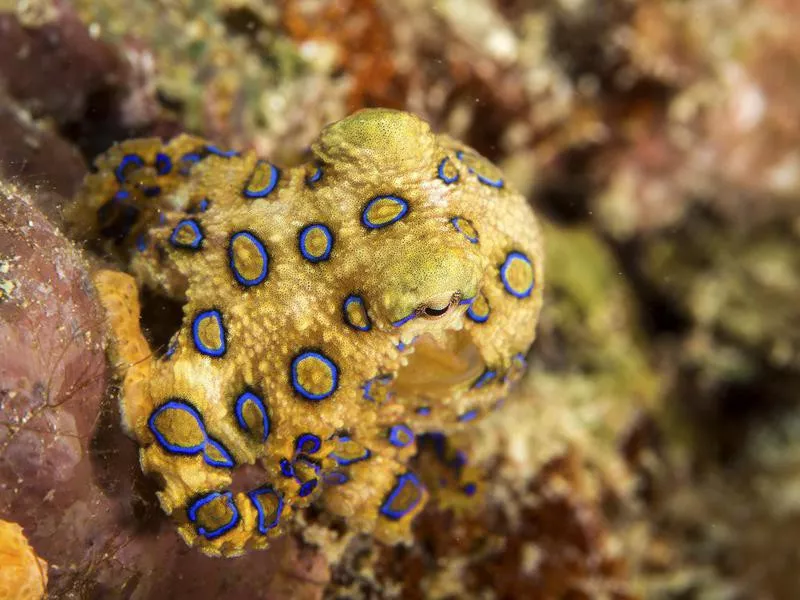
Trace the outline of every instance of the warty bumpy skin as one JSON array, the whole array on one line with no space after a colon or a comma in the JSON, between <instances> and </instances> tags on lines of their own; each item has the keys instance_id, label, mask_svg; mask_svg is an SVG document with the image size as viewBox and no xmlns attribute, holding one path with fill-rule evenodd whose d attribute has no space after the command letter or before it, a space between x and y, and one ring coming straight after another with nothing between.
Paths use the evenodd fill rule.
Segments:
<instances>
[{"instance_id":1,"label":"warty bumpy skin","mask_svg":"<svg viewBox=\"0 0 800 600\"><path fill-rule=\"evenodd\" d=\"M183 134L165 145L153 138L120 143L99 158L69 216L83 237L107 240L107 247L128 263L130 275L105 269L96 275L96 286L106 311L123 380L120 403L124 429L139 443L142 469L160 479L159 500L187 543L210 555L230 556L265 547L297 509L315 500L356 530L370 532L390 544L409 539L411 522L428 498L428 491L408 464L423 433L434 439L459 431L494 408L523 373L542 302L543 260L539 226L527 201L507 184L498 168L469 148L445 136L433 134L426 123L409 113L369 108L325 128L312 146L312 161L284 170L252 154L222 150L202 139ZM183 323L167 348L153 353L142 334L137 293L143 285L183 303ZM476 483L466 481L457 492L472 496Z\"/></svg>"}]
</instances>

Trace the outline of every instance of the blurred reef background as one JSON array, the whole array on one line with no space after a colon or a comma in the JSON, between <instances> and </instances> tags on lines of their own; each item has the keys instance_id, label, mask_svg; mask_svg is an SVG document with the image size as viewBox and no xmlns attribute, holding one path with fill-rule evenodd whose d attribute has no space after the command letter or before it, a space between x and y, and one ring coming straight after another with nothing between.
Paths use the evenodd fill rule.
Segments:
<instances>
[{"instance_id":1,"label":"blurred reef background","mask_svg":"<svg viewBox=\"0 0 800 600\"><path fill-rule=\"evenodd\" d=\"M0 0L0 520L0 554L12 549L20 564L0 564L0 598L53 598L84 599L228 598L369 599L779 599L800 597L800 39L800 2L786 0ZM87 276L99 261L62 234L62 213L96 155L123 138L194 132L231 148L251 148L279 163L297 162L320 127L368 105L413 111L499 164L545 220L548 278L545 305L528 375L500 412L479 423L469 441L472 455L487 475L475 506L427 509L419 519L412 547L384 547L308 510L298 526L267 551L232 560L210 559L185 546L157 505L151 484L140 475L134 443L119 430L99 311Z\"/></svg>"}]
</instances>

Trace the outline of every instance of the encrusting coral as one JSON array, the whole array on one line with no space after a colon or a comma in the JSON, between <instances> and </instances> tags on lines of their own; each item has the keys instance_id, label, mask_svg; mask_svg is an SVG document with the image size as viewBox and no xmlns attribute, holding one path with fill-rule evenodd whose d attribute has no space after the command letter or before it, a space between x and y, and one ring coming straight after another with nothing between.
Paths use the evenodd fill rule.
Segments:
<instances>
[{"instance_id":1,"label":"encrusting coral","mask_svg":"<svg viewBox=\"0 0 800 600\"><path fill-rule=\"evenodd\" d=\"M164 483L158 497L186 541L212 555L234 555L266 546L292 511L321 496L326 510L345 519L350 527L393 543L409 539L409 524L424 505L429 491L407 465L421 433L455 432L491 410L522 374L542 302L543 256L536 220L525 199L508 186L498 169L469 148L445 136L433 135L426 123L408 113L373 108L326 127L312 147L313 161L285 171L249 153L222 150L197 137L181 136L164 146L158 140L133 140L114 147L97 161L98 173L89 177L70 216L85 237L106 239L111 250L128 259L133 276L100 270L95 281L109 320L124 375L121 403L123 426L141 445L141 465ZM137 283L183 303L183 323L163 354L154 356L140 329ZM467 497L476 493L476 482L456 478L447 492Z\"/></svg>"}]
</instances>

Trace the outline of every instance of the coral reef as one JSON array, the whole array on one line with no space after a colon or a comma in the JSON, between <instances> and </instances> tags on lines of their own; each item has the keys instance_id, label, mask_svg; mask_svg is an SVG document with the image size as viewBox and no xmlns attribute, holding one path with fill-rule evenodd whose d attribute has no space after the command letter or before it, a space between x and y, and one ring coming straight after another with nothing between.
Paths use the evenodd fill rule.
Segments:
<instances>
[{"instance_id":1,"label":"coral reef","mask_svg":"<svg viewBox=\"0 0 800 600\"><path fill-rule=\"evenodd\" d=\"M0 249L2 401L11 418L1 435L27 441L0 470L0 515L22 526L34 551L48 563L48 593L55 598L243 596L321 598L463 597L782 598L797 596L798 342L798 99L800 95L800 10L789 0L612 0L598 4L581 0L337 0L209 0L121 3L110 0L0 1ZM82 255L56 231L86 168L116 141L186 132L289 165L310 162L309 145L323 126L368 105L410 110L496 163L541 216L547 252L548 287L527 375L497 411L443 442L435 432L417 438L418 454L410 463L432 496L415 520L410 546L384 546L330 514L321 499L298 511L266 551L224 561L188 550L158 509L156 483L140 476L135 446L120 429L113 387L107 392L97 305L89 284L67 289L64 281L86 281L97 267L122 269L128 259L123 247L90 239ZM166 347L181 318L180 309L147 292L142 295L142 325L153 347ZM69 392L77 375L66 364L97 365L97 383L81 389L81 403L42 401L50 373ZM78 329L91 332L92 345L70 347L70 363L50 361L58 335ZM437 491L441 481L474 491L469 498ZM31 235L35 249L23 254L17 245ZM6 339L22 349L6 353ZM66 440L57 436L72 418ZM52 287L56 302L40 295Z\"/></svg>"}]
</instances>

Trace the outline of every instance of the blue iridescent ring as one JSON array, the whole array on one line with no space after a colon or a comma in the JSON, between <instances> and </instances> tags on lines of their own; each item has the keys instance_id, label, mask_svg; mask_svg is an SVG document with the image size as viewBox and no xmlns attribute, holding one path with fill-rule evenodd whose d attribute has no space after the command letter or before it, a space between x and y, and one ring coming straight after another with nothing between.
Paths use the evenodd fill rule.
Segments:
<instances>
[{"instance_id":1,"label":"blue iridescent ring","mask_svg":"<svg viewBox=\"0 0 800 600\"><path fill-rule=\"evenodd\" d=\"M372 456L371 450L364 448L364 452L360 455L355 457L351 457L347 458L342 456L335 453L331 453L330 456L336 461L339 466L348 466L352 464L367 460Z\"/></svg>"},{"instance_id":2,"label":"blue iridescent ring","mask_svg":"<svg viewBox=\"0 0 800 600\"><path fill-rule=\"evenodd\" d=\"M226 333L223 322L221 313L215 309L199 312L193 321L192 328L193 341L198 351L208 356L215 357L220 357L224 355L226 351ZM219 340L216 346L212 346L203 341L201 326L210 319L218 329Z\"/></svg>"},{"instance_id":3,"label":"blue iridescent ring","mask_svg":"<svg viewBox=\"0 0 800 600\"><path fill-rule=\"evenodd\" d=\"M316 478L305 482L300 487L298 491L298 497L304 497L310 495L317 486L318 481Z\"/></svg>"},{"instance_id":4,"label":"blue iridescent ring","mask_svg":"<svg viewBox=\"0 0 800 600\"><path fill-rule=\"evenodd\" d=\"M148 427L160 446L169 452L180 455L192 456L202 452L204 461L211 466L221 468L231 468L235 466L234 459L222 444L208 435L201 415L194 407L181 400L170 400L153 411L148 419ZM189 415L194 420L198 432L202 437L202 442L188 446L184 446L171 442L157 426L157 418L166 411L179 411Z\"/></svg>"},{"instance_id":5,"label":"blue iridescent ring","mask_svg":"<svg viewBox=\"0 0 800 600\"><path fill-rule=\"evenodd\" d=\"M126 172L130 167L141 168L146 164L144 160L139 154L125 154L122 158L119 164L115 169L115 177L119 183L124 183L126 179Z\"/></svg>"},{"instance_id":6,"label":"blue iridescent ring","mask_svg":"<svg viewBox=\"0 0 800 600\"><path fill-rule=\"evenodd\" d=\"M169 241L173 247L185 249L195 250L199 250L204 239L204 235L198 222L193 219L184 219L177 224L170 235ZM181 239L188 229L190 237L189 239Z\"/></svg>"},{"instance_id":7,"label":"blue iridescent ring","mask_svg":"<svg viewBox=\"0 0 800 600\"><path fill-rule=\"evenodd\" d=\"M188 152L181 156L180 161L181 167L180 165L179 173L182 175L187 176L190 174L192 167L203 159L203 155L197 152Z\"/></svg>"},{"instance_id":8,"label":"blue iridescent ring","mask_svg":"<svg viewBox=\"0 0 800 600\"><path fill-rule=\"evenodd\" d=\"M262 442L266 441L270 432L270 421L267 409L261 398L251 391L248 390L241 394L237 399L234 407L234 411L239 427L244 431L248 433L257 433L252 431L250 426L245 418L244 411L249 402L260 412L262 429L261 438Z\"/></svg>"},{"instance_id":9,"label":"blue iridescent ring","mask_svg":"<svg viewBox=\"0 0 800 600\"><path fill-rule=\"evenodd\" d=\"M194 455L203 451L208 437L202 417L198 411L192 406L182 401L176 400L169 400L151 413L147 423L149 429L156 439L160 446L169 452L176 454L187 455ZM182 411L190 415L196 422L203 436L203 441L197 444L190 446L181 446L170 442L157 427L156 420L160 414L169 410L175 410Z\"/></svg>"},{"instance_id":10,"label":"blue iridescent ring","mask_svg":"<svg viewBox=\"0 0 800 600\"><path fill-rule=\"evenodd\" d=\"M409 206L407 200L395 195L381 195L374 198L368 202L362 212L361 221L363 225L369 229L379 229L394 224L405 216L409 211ZM385 215L378 215L370 214L378 209L381 203L390 209L390 213Z\"/></svg>"},{"instance_id":11,"label":"blue iridescent ring","mask_svg":"<svg viewBox=\"0 0 800 600\"><path fill-rule=\"evenodd\" d=\"M392 322L393 327L399 327L406 323L407 322L415 318L417 315L416 310L408 315L396 321Z\"/></svg>"},{"instance_id":12,"label":"blue iridescent ring","mask_svg":"<svg viewBox=\"0 0 800 600\"><path fill-rule=\"evenodd\" d=\"M297 437L295 444L295 452L305 454L314 454L320 450L321 446L321 441L319 437L310 433L304 433Z\"/></svg>"},{"instance_id":13,"label":"blue iridescent ring","mask_svg":"<svg viewBox=\"0 0 800 600\"><path fill-rule=\"evenodd\" d=\"M342 308L345 322L347 325L359 331L366 332L371 330L372 326L371 322L369 318L363 298L357 295L351 294L345 298Z\"/></svg>"},{"instance_id":14,"label":"blue iridescent ring","mask_svg":"<svg viewBox=\"0 0 800 600\"><path fill-rule=\"evenodd\" d=\"M476 175L477 178L482 184L499 189L504 187L504 181L500 178L496 179L492 179L483 175L479 172L473 169L471 166L467 165L468 169L472 174ZM464 155L463 151L459 151L455 154L459 160L464 161Z\"/></svg>"},{"instance_id":15,"label":"blue iridescent ring","mask_svg":"<svg viewBox=\"0 0 800 600\"><path fill-rule=\"evenodd\" d=\"M485 185L496 188L501 189L504 187L504 182L502 179L498 179L494 180L487 177L477 172L474 172L478 180Z\"/></svg>"},{"instance_id":16,"label":"blue iridescent ring","mask_svg":"<svg viewBox=\"0 0 800 600\"><path fill-rule=\"evenodd\" d=\"M233 468L235 465L235 461L229 452L222 444L222 443L208 436L204 449L203 456L205 462L211 466L222 468ZM213 449L218 454L215 457L210 451L209 453L209 448Z\"/></svg>"},{"instance_id":17,"label":"blue iridescent ring","mask_svg":"<svg viewBox=\"0 0 800 600\"><path fill-rule=\"evenodd\" d=\"M458 422L468 422L473 420L478 416L478 411L473 409L462 414L458 416Z\"/></svg>"},{"instance_id":18,"label":"blue iridescent ring","mask_svg":"<svg viewBox=\"0 0 800 600\"><path fill-rule=\"evenodd\" d=\"M473 244L479 244L479 238L478 233L473 224L470 220L460 216L455 216L450 219L450 222L456 230L464 236L467 240Z\"/></svg>"},{"instance_id":19,"label":"blue iridescent ring","mask_svg":"<svg viewBox=\"0 0 800 600\"><path fill-rule=\"evenodd\" d=\"M323 480L326 485L330 485L334 486L343 485L349 481L349 476L342 471L331 471L323 475Z\"/></svg>"},{"instance_id":20,"label":"blue iridescent ring","mask_svg":"<svg viewBox=\"0 0 800 600\"><path fill-rule=\"evenodd\" d=\"M480 315L475 312L470 305L467 311L468 317L473 321L477 323L484 323L488 320L489 316L488 314Z\"/></svg>"},{"instance_id":21,"label":"blue iridescent ring","mask_svg":"<svg viewBox=\"0 0 800 600\"><path fill-rule=\"evenodd\" d=\"M248 492L247 495L257 512L257 527L259 532L263 535L278 525L284 505L282 495L267 484L259 488ZM274 518L268 522L266 520L267 516L261 503L259 496L270 495L277 499Z\"/></svg>"},{"instance_id":22,"label":"blue iridescent ring","mask_svg":"<svg viewBox=\"0 0 800 600\"><path fill-rule=\"evenodd\" d=\"M387 385L392 381L392 375L379 375L364 382L361 387L363 391L363 398L368 401L375 402L375 398L372 394L372 386L376 384Z\"/></svg>"},{"instance_id":23,"label":"blue iridescent ring","mask_svg":"<svg viewBox=\"0 0 800 600\"><path fill-rule=\"evenodd\" d=\"M478 389L482 387L488 383L496 377L496 371L488 369L486 369L475 381L472 386L473 389Z\"/></svg>"},{"instance_id":24,"label":"blue iridescent ring","mask_svg":"<svg viewBox=\"0 0 800 600\"><path fill-rule=\"evenodd\" d=\"M248 231L238 231L231 236L228 246L228 254L229 266L234 277L240 284L246 287L250 287L260 284L267 278L269 270L269 255L263 242L252 233ZM237 246L249 246L255 253L246 253L237 256ZM240 259L249 259L249 265Z\"/></svg>"},{"instance_id":25,"label":"blue iridescent ring","mask_svg":"<svg viewBox=\"0 0 800 600\"><path fill-rule=\"evenodd\" d=\"M187 515L189 519L196 527L198 534L209 540L219 537L235 527L238 523L240 518L239 512L233 500L233 496L231 492L211 492L192 503L187 510ZM223 498L228 507L231 512L231 518L229 522L213 530L207 530L203 527L197 525L197 518L199 510L204 506L218 499Z\"/></svg>"},{"instance_id":26,"label":"blue iridescent ring","mask_svg":"<svg viewBox=\"0 0 800 600\"><path fill-rule=\"evenodd\" d=\"M320 401L329 397L336 391L339 381L339 373L338 368L333 361L321 353L314 351L304 351L295 357L292 361L290 371L290 377L293 389L302 397L307 400L314 401ZM298 371L303 365L305 361L312 361L315 366L327 369L327 374L330 379L330 383L325 389L321 390L313 391L306 388L300 383Z\"/></svg>"},{"instance_id":27,"label":"blue iridescent ring","mask_svg":"<svg viewBox=\"0 0 800 600\"><path fill-rule=\"evenodd\" d=\"M334 452L330 453L329 456L335 460L339 466L346 466L369 459L372 455L371 451L367 448L361 447L363 451L360 455L343 456ZM347 442L351 441L348 436L340 436L338 441Z\"/></svg>"},{"instance_id":28,"label":"blue iridescent ring","mask_svg":"<svg viewBox=\"0 0 800 600\"><path fill-rule=\"evenodd\" d=\"M406 447L413 443L415 437L413 431L407 426L403 424L393 425L389 430L388 435L389 442L394 446L401 448Z\"/></svg>"},{"instance_id":29,"label":"blue iridescent ring","mask_svg":"<svg viewBox=\"0 0 800 600\"><path fill-rule=\"evenodd\" d=\"M396 485L390 493L380 508L380 513L384 516L392 520L399 520L414 510L422 499L423 495L423 487L417 476L409 472L398 476ZM398 499L400 505L397 507ZM405 493L406 497L402 498Z\"/></svg>"},{"instance_id":30,"label":"blue iridescent ring","mask_svg":"<svg viewBox=\"0 0 800 600\"><path fill-rule=\"evenodd\" d=\"M453 165L448 157L445 157L439 164L437 172L438 176L444 183L449 184L456 182L460 177L457 169L454 174L450 176L447 175L445 171L448 165Z\"/></svg>"},{"instance_id":31,"label":"blue iridescent ring","mask_svg":"<svg viewBox=\"0 0 800 600\"><path fill-rule=\"evenodd\" d=\"M280 171L275 165L259 159L248 181L243 190L243 195L248 198L254 199L263 198L269 195L277 186L280 176ZM269 178L265 181L264 172L265 168L269 170Z\"/></svg>"},{"instance_id":32,"label":"blue iridescent ring","mask_svg":"<svg viewBox=\"0 0 800 600\"><path fill-rule=\"evenodd\" d=\"M281 470L282 475L288 478L294 477L295 474L293 465L287 458L282 458L279 462L280 472Z\"/></svg>"},{"instance_id":33,"label":"blue iridescent ring","mask_svg":"<svg viewBox=\"0 0 800 600\"><path fill-rule=\"evenodd\" d=\"M323 168L321 165L317 165L316 170L311 175L306 177L305 180L306 185L313 188L315 184L321 180L323 176Z\"/></svg>"},{"instance_id":34,"label":"blue iridescent ring","mask_svg":"<svg viewBox=\"0 0 800 600\"><path fill-rule=\"evenodd\" d=\"M231 150L225 151L214 145L206 145L205 149L207 153L211 154L225 158L230 158L234 157L239 156L239 152L235 150Z\"/></svg>"},{"instance_id":35,"label":"blue iridescent ring","mask_svg":"<svg viewBox=\"0 0 800 600\"><path fill-rule=\"evenodd\" d=\"M172 160L167 154L163 153L158 153L155 158L155 165L158 176L163 176L169 174L172 169Z\"/></svg>"},{"instance_id":36,"label":"blue iridescent ring","mask_svg":"<svg viewBox=\"0 0 800 600\"><path fill-rule=\"evenodd\" d=\"M334 241L333 236L330 230L326 225L319 223L314 223L303 228L300 233L298 239L299 249L303 257L310 262L315 263L327 261L330 257ZM309 239L309 235L316 236L318 242L320 234L324 242L324 246L315 248L309 245L313 241Z\"/></svg>"},{"instance_id":37,"label":"blue iridescent ring","mask_svg":"<svg viewBox=\"0 0 800 600\"><path fill-rule=\"evenodd\" d=\"M511 251L507 256L499 271L500 278L507 292L519 299L523 299L530 296L535 284L535 277L534 268L529 258L523 253L516 251ZM522 287L517 287L517 283L509 279L508 273L514 264L520 262L522 263L524 269L526 266L531 272L522 275L526 278L522 282Z\"/></svg>"},{"instance_id":38,"label":"blue iridescent ring","mask_svg":"<svg viewBox=\"0 0 800 600\"><path fill-rule=\"evenodd\" d=\"M479 324L487 322L491 312L491 308L486 297L481 293L471 302L466 312L469 319Z\"/></svg>"}]
</instances>

